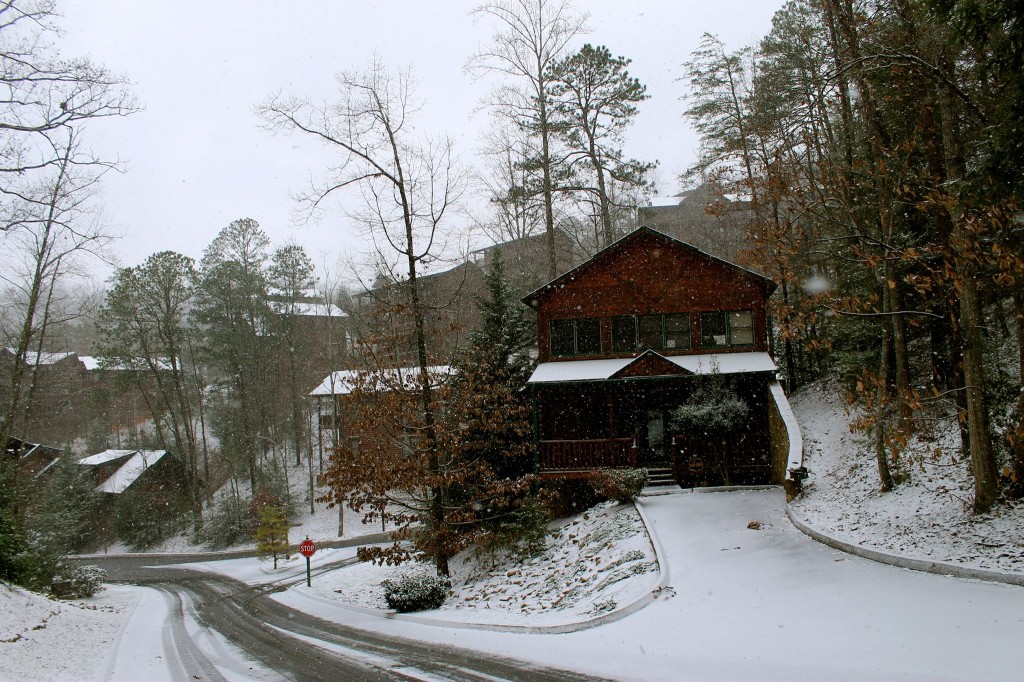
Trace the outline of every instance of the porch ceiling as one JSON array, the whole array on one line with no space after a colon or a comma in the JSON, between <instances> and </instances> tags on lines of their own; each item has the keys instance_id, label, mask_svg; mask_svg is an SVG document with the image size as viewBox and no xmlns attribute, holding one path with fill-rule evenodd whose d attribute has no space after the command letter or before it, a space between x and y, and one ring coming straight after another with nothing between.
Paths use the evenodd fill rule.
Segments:
<instances>
[{"instance_id":1,"label":"porch ceiling","mask_svg":"<svg viewBox=\"0 0 1024 682\"><path fill-rule=\"evenodd\" d=\"M538 365L528 381L531 384L597 381L609 380L627 367L652 354L695 375L704 375L716 372L723 374L739 374L777 371L777 367L768 353L764 352L718 353L664 356L652 351L648 351L634 358L624 358L549 362Z\"/></svg>"}]
</instances>

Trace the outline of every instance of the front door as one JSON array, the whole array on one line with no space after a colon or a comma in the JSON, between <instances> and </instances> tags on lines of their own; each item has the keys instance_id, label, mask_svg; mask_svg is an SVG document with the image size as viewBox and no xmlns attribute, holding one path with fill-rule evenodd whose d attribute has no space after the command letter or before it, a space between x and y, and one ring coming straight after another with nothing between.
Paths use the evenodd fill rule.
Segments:
<instances>
[{"instance_id":1,"label":"front door","mask_svg":"<svg viewBox=\"0 0 1024 682\"><path fill-rule=\"evenodd\" d=\"M658 463L667 461L667 456L665 450L665 415L663 410L656 410L648 409L646 413L646 441L643 453L645 463Z\"/></svg>"}]
</instances>

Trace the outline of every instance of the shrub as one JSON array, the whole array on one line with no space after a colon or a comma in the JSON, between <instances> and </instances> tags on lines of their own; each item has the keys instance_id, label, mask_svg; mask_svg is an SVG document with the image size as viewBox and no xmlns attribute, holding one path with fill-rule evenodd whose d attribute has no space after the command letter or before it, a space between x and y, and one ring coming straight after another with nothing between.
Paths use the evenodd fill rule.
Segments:
<instances>
[{"instance_id":1,"label":"shrub","mask_svg":"<svg viewBox=\"0 0 1024 682\"><path fill-rule=\"evenodd\" d=\"M623 503L635 502L648 482L648 473L646 469L640 468L631 468L627 469L603 469L593 475L590 480L590 484L597 495Z\"/></svg>"},{"instance_id":2,"label":"shrub","mask_svg":"<svg viewBox=\"0 0 1024 682\"><path fill-rule=\"evenodd\" d=\"M557 519L577 514L594 505L598 500L590 481L584 478L574 478L572 479L555 479L545 482L542 494L551 518Z\"/></svg>"},{"instance_id":3,"label":"shrub","mask_svg":"<svg viewBox=\"0 0 1024 682\"><path fill-rule=\"evenodd\" d=\"M157 493L152 494L127 492L120 495L115 507L115 526L118 537L135 550L147 549L173 535L181 527L181 509L179 501L168 495Z\"/></svg>"},{"instance_id":4,"label":"shrub","mask_svg":"<svg viewBox=\"0 0 1024 682\"><path fill-rule=\"evenodd\" d=\"M381 584L385 591L385 599L390 609L402 613L440 608L446 598L451 586L447 578L424 573L403 574L397 578L384 580Z\"/></svg>"},{"instance_id":5,"label":"shrub","mask_svg":"<svg viewBox=\"0 0 1024 682\"><path fill-rule=\"evenodd\" d=\"M521 501L518 507L505 517L493 524L481 545L481 550L493 556L511 556L515 557L534 556L543 550L547 538L550 534L547 527L549 519L547 511L536 496L528 496Z\"/></svg>"},{"instance_id":6,"label":"shrub","mask_svg":"<svg viewBox=\"0 0 1024 682\"><path fill-rule=\"evenodd\" d=\"M253 536L254 528L249 511L249 500L233 495L229 495L220 499L212 510L208 512L202 527L196 532L196 539L211 549L222 549L238 543L250 540Z\"/></svg>"},{"instance_id":7,"label":"shrub","mask_svg":"<svg viewBox=\"0 0 1024 682\"><path fill-rule=\"evenodd\" d=\"M56 573L52 578L50 584L50 594L55 597L65 599L77 599L91 597L103 588L102 583L106 577L106 571L96 566L89 565L83 566L61 563Z\"/></svg>"},{"instance_id":8,"label":"shrub","mask_svg":"<svg viewBox=\"0 0 1024 682\"><path fill-rule=\"evenodd\" d=\"M0 506L0 580L8 581L20 584L27 569L30 557L26 540L24 534L18 525L13 514Z\"/></svg>"}]
</instances>

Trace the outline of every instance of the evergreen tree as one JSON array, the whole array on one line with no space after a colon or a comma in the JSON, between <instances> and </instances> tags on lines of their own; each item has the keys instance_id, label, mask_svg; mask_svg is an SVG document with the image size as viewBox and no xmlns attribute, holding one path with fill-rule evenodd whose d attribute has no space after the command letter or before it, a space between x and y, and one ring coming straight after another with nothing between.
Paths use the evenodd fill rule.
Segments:
<instances>
[{"instance_id":1,"label":"evergreen tree","mask_svg":"<svg viewBox=\"0 0 1024 682\"><path fill-rule=\"evenodd\" d=\"M259 524L255 532L257 556L261 558L272 557L274 570L276 569L279 556L288 554L288 519L284 508L277 506L268 506L260 509Z\"/></svg>"},{"instance_id":2,"label":"evergreen tree","mask_svg":"<svg viewBox=\"0 0 1024 682\"><path fill-rule=\"evenodd\" d=\"M616 228L616 219L627 213L632 220L634 213L622 209L635 208L639 194L651 189L648 175L655 164L624 158L622 150L623 132L632 122L638 112L637 104L649 98L645 86L626 71L631 60L624 57L613 57L607 47L586 44L577 52L555 63L549 74L548 94L552 102L553 130L566 146L567 161L575 176L581 183L576 188L590 197L588 203L593 205L600 231L597 247L603 248L620 236ZM619 195L632 199L632 205L623 205Z\"/></svg>"},{"instance_id":3,"label":"evergreen tree","mask_svg":"<svg viewBox=\"0 0 1024 682\"><path fill-rule=\"evenodd\" d=\"M532 330L525 317L523 305L515 297L506 274L500 250L495 249L485 280L487 295L477 300L480 316L480 326L471 332L469 346L459 362L459 369L454 388L466 427L463 436L465 455L484 459L501 479L527 473L526 459L530 453L530 424L531 408L525 386L533 365L529 352Z\"/></svg>"}]
</instances>

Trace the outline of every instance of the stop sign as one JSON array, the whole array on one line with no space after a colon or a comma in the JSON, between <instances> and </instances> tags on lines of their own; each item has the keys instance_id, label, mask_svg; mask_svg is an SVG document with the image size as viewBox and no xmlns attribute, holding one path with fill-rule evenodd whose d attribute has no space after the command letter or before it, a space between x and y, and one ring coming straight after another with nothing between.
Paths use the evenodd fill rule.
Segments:
<instances>
[{"instance_id":1,"label":"stop sign","mask_svg":"<svg viewBox=\"0 0 1024 682\"><path fill-rule=\"evenodd\" d=\"M304 541L300 543L299 548L299 552L305 557L309 558L314 554L316 550L316 546L314 542L307 537Z\"/></svg>"}]
</instances>

